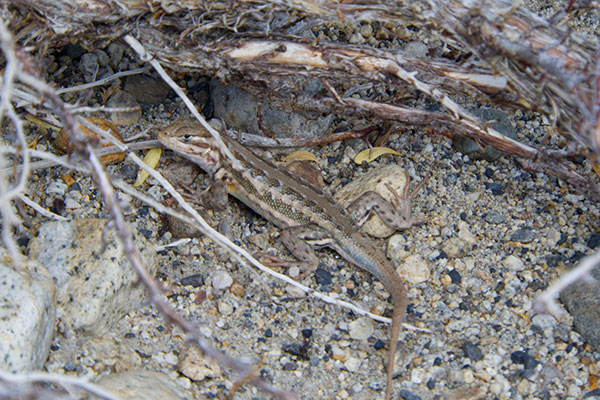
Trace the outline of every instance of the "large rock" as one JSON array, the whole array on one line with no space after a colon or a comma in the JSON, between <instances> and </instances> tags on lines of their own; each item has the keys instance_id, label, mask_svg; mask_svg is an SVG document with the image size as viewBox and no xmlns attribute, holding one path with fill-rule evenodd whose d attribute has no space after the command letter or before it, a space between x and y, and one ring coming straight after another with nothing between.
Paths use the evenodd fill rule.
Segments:
<instances>
[{"instance_id":1,"label":"large rock","mask_svg":"<svg viewBox=\"0 0 600 400\"><path fill-rule=\"evenodd\" d=\"M73 330L92 336L98 336L107 332L115 322L134 309L146 296L145 288L138 283L138 278L124 254L120 243L113 229L106 229L107 219L86 219L66 222L48 222L40 227L39 235L30 241L30 256L45 266L56 281L58 307L57 315L61 322L61 327L66 331ZM135 244L150 274L155 274L157 267L153 247L142 235L134 233Z\"/></svg>"},{"instance_id":2,"label":"large rock","mask_svg":"<svg viewBox=\"0 0 600 400\"><path fill-rule=\"evenodd\" d=\"M32 260L23 259L23 265L19 267L14 267L4 249L0 248L0 315L0 370L9 371L14 373L41 369L48 356L56 325L56 305L54 283L47 270L36 262Z\"/></svg>"},{"instance_id":3,"label":"large rock","mask_svg":"<svg viewBox=\"0 0 600 400\"><path fill-rule=\"evenodd\" d=\"M191 396L176 385L176 383L166 375L160 372L147 371L143 370L134 370L105 376L97 382L110 393L123 400L134 400L138 399L157 400L180 400L191 399Z\"/></svg>"}]
</instances>

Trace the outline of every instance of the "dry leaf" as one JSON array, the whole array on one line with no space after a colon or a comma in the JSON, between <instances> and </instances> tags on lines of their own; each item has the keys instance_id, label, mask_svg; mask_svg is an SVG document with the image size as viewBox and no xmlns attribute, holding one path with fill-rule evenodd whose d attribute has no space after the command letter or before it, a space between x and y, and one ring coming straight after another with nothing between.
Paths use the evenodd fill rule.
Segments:
<instances>
[{"instance_id":1,"label":"dry leaf","mask_svg":"<svg viewBox=\"0 0 600 400\"><path fill-rule=\"evenodd\" d=\"M88 121L99 127L99 128L108 132L119 141L124 142L116 126L111 122L107 120L94 117L83 117ZM68 133L62 128L54 140L55 147L60 151L64 153L69 153L73 151ZM100 158L104 165L114 164L120 162L125 158L125 153L118 153L105 155ZM80 124L79 126L83 134L87 136L92 140L99 140L99 136L84 126ZM106 142L101 144L104 146L109 146L112 144Z\"/></svg>"},{"instance_id":2,"label":"dry leaf","mask_svg":"<svg viewBox=\"0 0 600 400\"><path fill-rule=\"evenodd\" d=\"M364 162L368 163L373 161L379 157L386 154L399 155L401 154L390 148L384 147L375 147L371 149L366 149L357 154L354 160L356 164L360 165Z\"/></svg>"},{"instance_id":3,"label":"dry leaf","mask_svg":"<svg viewBox=\"0 0 600 400\"><path fill-rule=\"evenodd\" d=\"M162 148L153 148L148 151L145 156L143 160L145 164L154 169L158 165L162 152ZM139 173L136 181L134 186L139 186L143 184L150 174L147 171L142 169Z\"/></svg>"},{"instance_id":4,"label":"dry leaf","mask_svg":"<svg viewBox=\"0 0 600 400\"><path fill-rule=\"evenodd\" d=\"M316 156L312 153L308 151L304 150L299 150L291 153L284 158L283 162L288 162L293 160L306 161L311 161L318 162L318 160Z\"/></svg>"}]
</instances>

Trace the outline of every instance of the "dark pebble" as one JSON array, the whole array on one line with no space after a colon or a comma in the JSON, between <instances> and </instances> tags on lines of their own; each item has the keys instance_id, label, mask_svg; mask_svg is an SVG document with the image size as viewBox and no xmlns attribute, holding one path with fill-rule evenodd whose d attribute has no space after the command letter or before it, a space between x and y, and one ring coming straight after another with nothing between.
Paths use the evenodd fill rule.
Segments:
<instances>
[{"instance_id":1,"label":"dark pebble","mask_svg":"<svg viewBox=\"0 0 600 400\"><path fill-rule=\"evenodd\" d=\"M332 283L332 275L326 270L322 268L318 268L315 272L315 278L317 283L321 285L331 285Z\"/></svg>"},{"instance_id":2,"label":"dark pebble","mask_svg":"<svg viewBox=\"0 0 600 400\"><path fill-rule=\"evenodd\" d=\"M204 276L200 274L193 274L195 275L190 275L182 278L180 282L182 286L186 286L199 287L204 285Z\"/></svg>"},{"instance_id":3,"label":"dark pebble","mask_svg":"<svg viewBox=\"0 0 600 400\"><path fill-rule=\"evenodd\" d=\"M475 362L481 360L483 357L482 353L478 346L469 341L467 341L463 343L462 348L463 351L465 356L466 357Z\"/></svg>"},{"instance_id":4,"label":"dark pebble","mask_svg":"<svg viewBox=\"0 0 600 400\"><path fill-rule=\"evenodd\" d=\"M485 182L485 185L488 190L490 190L493 195L500 195L504 194L505 186L502 184L490 182Z\"/></svg>"},{"instance_id":5,"label":"dark pebble","mask_svg":"<svg viewBox=\"0 0 600 400\"><path fill-rule=\"evenodd\" d=\"M17 239L17 245L21 247L27 247L29 243L30 239L28 237L22 236Z\"/></svg>"},{"instance_id":6,"label":"dark pebble","mask_svg":"<svg viewBox=\"0 0 600 400\"><path fill-rule=\"evenodd\" d=\"M292 343L290 344L283 344L282 349L285 352L292 355L296 356L301 359L305 360L309 360L308 355L307 357L308 352L308 348L302 344L298 343Z\"/></svg>"},{"instance_id":7,"label":"dark pebble","mask_svg":"<svg viewBox=\"0 0 600 400\"><path fill-rule=\"evenodd\" d=\"M399 393L400 397L401 398L407 400L421 400L421 397L411 392L406 389L401 389Z\"/></svg>"},{"instance_id":8,"label":"dark pebble","mask_svg":"<svg viewBox=\"0 0 600 400\"><path fill-rule=\"evenodd\" d=\"M307 339L311 337L313 333L313 330L309 328L305 328L307 329L302 329L301 332L304 338L308 338Z\"/></svg>"},{"instance_id":9,"label":"dark pebble","mask_svg":"<svg viewBox=\"0 0 600 400\"><path fill-rule=\"evenodd\" d=\"M457 174L449 174L444 177L445 184L448 186L452 186L456 184L457 182L457 178L458 178Z\"/></svg>"},{"instance_id":10,"label":"dark pebble","mask_svg":"<svg viewBox=\"0 0 600 400\"><path fill-rule=\"evenodd\" d=\"M268 338L274 337L273 336L273 334L271 328L267 328L264 333L264 336Z\"/></svg>"},{"instance_id":11,"label":"dark pebble","mask_svg":"<svg viewBox=\"0 0 600 400\"><path fill-rule=\"evenodd\" d=\"M427 381L426 386L429 390L433 390L435 387L435 380L431 378Z\"/></svg>"},{"instance_id":12,"label":"dark pebble","mask_svg":"<svg viewBox=\"0 0 600 400\"><path fill-rule=\"evenodd\" d=\"M562 262L563 258L561 255L557 254L549 254L544 257L544 260L548 267L553 268L554 268Z\"/></svg>"},{"instance_id":13,"label":"dark pebble","mask_svg":"<svg viewBox=\"0 0 600 400\"><path fill-rule=\"evenodd\" d=\"M374 349L377 350L383 349L385 346L385 342L383 340L379 339L377 339L373 345Z\"/></svg>"},{"instance_id":14,"label":"dark pebble","mask_svg":"<svg viewBox=\"0 0 600 400\"><path fill-rule=\"evenodd\" d=\"M453 284L460 285L462 278L460 274L457 270L453 269L449 271L448 274L451 279L451 281Z\"/></svg>"},{"instance_id":15,"label":"dark pebble","mask_svg":"<svg viewBox=\"0 0 600 400\"><path fill-rule=\"evenodd\" d=\"M516 351L511 353L510 357L512 362L516 364L520 364L523 365L524 369L529 370L535 368L539 362L531 355L524 351Z\"/></svg>"},{"instance_id":16,"label":"dark pebble","mask_svg":"<svg viewBox=\"0 0 600 400\"><path fill-rule=\"evenodd\" d=\"M127 181L132 181L136 179L137 177L138 171L137 166L131 163L125 163L120 169L120 174L123 179Z\"/></svg>"},{"instance_id":17,"label":"dark pebble","mask_svg":"<svg viewBox=\"0 0 600 400\"><path fill-rule=\"evenodd\" d=\"M486 177L491 178L492 178L495 172L495 171L489 168L486 168L484 173Z\"/></svg>"},{"instance_id":18,"label":"dark pebble","mask_svg":"<svg viewBox=\"0 0 600 400\"><path fill-rule=\"evenodd\" d=\"M589 236L587 240L587 246L592 249L594 249L600 246L600 235L594 233Z\"/></svg>"},{"instance_id":19,"label":"dark pebble","mask_svg":"<svg viewBox=\"0 0 600 400\"><path fill-rule=\"evenodd\" d=\"M140 228L139 231L146 239L151 239L152 235L153 235L153 231L145 228Z\"/></svg>"},{"instance_id":20,"label":"dark pebble","mask_svg":"<svg viewBox=\"0 0 600 400\"><path fill-rule=\"evenodd\" d=\"M513 241L523 243L529 243L535 239L536 235L536 230L532 228L520 228L511 235L510 240Z\"/></svg>"},{"instance_id":21,"label":"dark pebble","mask_svg":"<svg viewBox=\"0 0 600 400\"><path fill-rule=\"evenodd\" d=\"M64 364L66 365L62 368L67 372L74 372L76 369L76 364L71 361L68 361Z\"/></svg>"},{"instance_id":22,"label":"dark pebble","mask_svg":"<svg viewBox=\"0 0 600 400\"><path fill-rule=\"evenodd\" d=\"M135 333L131 332L126 332L128 333L125 333L124 337L127 339L135 338L136 337Z\"/></svg>"},{"instance_id":23,"label":"dark pebble","mask_svg":"<svg viewBox=\"0 0 600 400\"><path fill-rule=\"evenodd\" d=\"M288 362L284 364L282 369L285 371L295 371L298 367L296 363L292 362Z\"/></svg>"},{"instance_id":24,"label":"dark pebble","mask_svg":"<svg viewBox=\"0 0 600 400\"><path fill-rule=\"evenodd\" d=\"M144 217L148 215L149 209L147 206L143 206L139 208L137 213L139 217Z\"/></svg>"}]
</instances>

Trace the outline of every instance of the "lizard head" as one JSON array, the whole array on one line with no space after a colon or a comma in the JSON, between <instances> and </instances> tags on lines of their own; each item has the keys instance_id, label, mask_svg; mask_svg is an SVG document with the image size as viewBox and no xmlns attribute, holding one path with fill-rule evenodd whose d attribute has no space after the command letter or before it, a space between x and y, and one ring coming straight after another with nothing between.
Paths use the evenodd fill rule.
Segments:
<instances>
[{"instance_id":1,"label":"lizard head","mask_svg":"<svg viewBox=\"0 0 600 400\"><path fill-rule=\"evenodd\" d=\"M221 154L213 138L210 134L200 123L188 119L180 118L159 132L157 136L158 140L165 146L198 165L206 172L212 176L221 166Z\"/></svg>"}]
</instances>

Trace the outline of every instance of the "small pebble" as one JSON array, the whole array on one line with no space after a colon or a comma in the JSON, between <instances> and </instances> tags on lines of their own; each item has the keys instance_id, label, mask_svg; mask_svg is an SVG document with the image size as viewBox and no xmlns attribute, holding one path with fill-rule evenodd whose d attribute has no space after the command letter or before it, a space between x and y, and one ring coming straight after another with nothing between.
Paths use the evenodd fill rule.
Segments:
<instances>
[{"instance_id":1,"label":"small pebble","mask_svg":"<svg viewBox=\"0 0 600 400\"><path fill-rule=\"evenodd\" d=\"M349 330L349 334L352 339L359 340L366 340L373 335L374 329L373 321L369 318L365 317L361 317L351 322L348 326Z\"/></svg>"},{"instance_id":2,"label":"small pebble","mask_svg":"<svg viewBox=\"0 0 600 400\"><path fill-rule=\"evenodd\" d=\"M201 274L193 274L195 275L190 275L182 278L180 282L182 286L186 286L199 287L204 285L204 276Z\"/></svg>"},{"instance_id":3,"label":"small pebble","mask_svg":"<svg viewBox=\"0 0 600 400\"><path fill-rule=\"evenodd\" d=\"M238 297L244 297L246 293L246 289L245 288L240 282L236 281L234 281L229 290L233 294Z\"/></svg>"},{"instance_id":4,"label":"small pebble","mask_svg":"<svg viewBox=\"0 0 600 400\"><path fill-rule=\"evenodd\" d=\"M455 285L460 285L462 278L460 274L457 270L453 269L449 271L448 274L451 279L452 283L457 284Z\"/></svg>"},{"instance_id":5,"label":"small pebble","mask_svg":"<svg viewBox=\"0 0 600 400\"><path fill-rule=\"evenodd\" d=\"M351 357L344 363L344 367L349 371L351 372L355 372L359 370L361 366L361 362L358 358Z\"/></svg>"},{"instance_id":6,"label":"small pebble","mask_svg":"<svg viewBox=\"0 0 600 400\"><path fill-rule=\"evenodd\" d=\"M590 249L594 249L600 246L600 235L595 233L592 233L587 239L586 244Z\"/></svg>"},{"instance_id":7,"label":"small pebble","mask_svg":"<svg viewBox=\"0 0 600 400\"><path fill-rule=\"evenodd\" d=\"M123 46L113 42L108 46L107 51L110 61L109 60L109 65L113 68L117 69L117 67L121 60L123 56L124 50Z\"/></svg>"},{"instance_id":8,"label":"small pebble","mask_svg":"<svg viewBox=\"0 0 600 400\"><path fill-rule=\"evenodd\" d=\"M504 194L505 186L501 184L497 183L494 183L486 182L485 185L488 190L494 195L500 195Z\"/></svg>"},{"instance_id":9,"label":"small pebble","mask_svg":"<svg viewBox=\"0 0 600 400\"><path fill-rule=\"evenodd\" d=\"M68 188L68 186L64 183L60 181L54 181L50 183L49 183L47 187L45 192L49 195L64 196Z\"/></svg>"},{"instance_id":10,"label":"small pebble","mask_svg":"<svg viewBox=\"0 0 600 400\"><path fill-rule=\"evenodd\" d=\"M406 279L409 283L415 284L427 281L431 276L431 266L429 262L419 254L415 254L406 258L402 264L397 268L399 275Z\"/></svg>"},{"instance_id":11,"label":"small pebble","mask_svg":"<svg viewBox=\"0 0 600 400\"><path fill-rule=\"evenodd\" d=\"M227 272L223 270L218 270L214 275L212 281L212 285L215 289L219 290L223 290L227 289L231 286L233 282L233 278Z\"/></svg>"},{"instance_id":12,"label":"small pebble","mask_svg":"<svg viewBox=\"0 0 600 400\"><path fill-rule=\"evenodd\" d=\"M326 270L322 268L317 268L315 271L315 278L316 282L320 285L331 285L333 281L332 282L332 277L331 273Z\"/></svg>"},{"instance_id":13,"label":"small pebble","mask_svg":"<svg viewBox=\"0 0 600 400\"><path fill-rule=\"evenodd\" d=\"M547 314L536 314L532 319L532 324L536 325L537 326L543 331L548 328L553 328L557 325L558 321L551 315Z\"/></svg>"},{"instance_id":14,"label":"small pebble","mask_svg":"<svg viewBox=\"0 0 600 400\"><path fill-rule=\"evenodd\" d=\"M508 255L502 262L503 265L507 268L514 271L522 271L526 268L522 260L517 257L513 255Z\"/></svg>"},{"instance_id":15,"label":"small pebble","mask_svg":"<svg viewBox=\"0 0 600 400\"><path fill-rule=\"evenodd\" d=\"M505 217L501 214L498 212L490 211L492 212L488 212L485 216L485 221L490 224L500 224L505 222Z\"/></svg>"},{"instance_id":16,"label":"small pebble","mask_svg":"<svg viewBox=\"0 0 600 400\"><path fill-rule=\"evenodd\" d=\"M524 369L532 369L536 367L539 362L532 356L526 352L522 351L516 351L511 353L510 357L512 362L516 364L520 364L524 366Z\"/></svg>"},{"instance_id":17,"label":"small pebble","mask_svg":"<svg viewBox=\"0 0 600 400\"><path fill-rule=\"evenodd\" d=\"M468 252L470 247L468 243L456 237L452 237L443 242L442 247L442 251L446 254L448 258L461 258L465 256Z\"/></svg>"},{"instance_id":18,"label":"small pebble","mask_svg":"<svg viewBox=\"0 0 600 400\"><path fill-rule=\"evenodd\" d=\"M535 239L536 235L536 230L531 228L520 228L511 235L510 240L513 241L523 243L529 243L533 241Z\"/></svg>"},{"instance_id":19,"label":"small pebble","mask_svg":"<svg viewBox=\"0 0 600 400\"><path fill-rule=\"evenodd\" d=\"M219 301L217 307L220 314L225 315L229 315L233 313L234 309L234 307L230 304L228 302L224 301L220 300L222 301Z\"/></svg>"},{"instance_id":20,"label":"small pebble","mask_svg":"<svg viewBox=\"0 0 600 400\"><path fill-rule=\"evenodd\" d=\"M214 378L222 375L221 369L218 363L207 358L202 354L201 350L196 347L190 346L180 354L180 359L177 366L180 373L194 381L201 381L208 378Z\"/></svg>"},{"instance_id":21,"label":"small pebble","mask_svg":"<svg viewBox=\"0 0 600 400\"><path fill-rule=\"evenodd\" d=\"M302 298L306 296L306 293L301 289L295 286L291 285L287 285L285 289L289 297L297 299Z\"/></svg>"},{"instance_id":22,"label":"small pebble","mask_svg":"<svg viewBox=\"0 0 600 400\"><path fill-rule=\"evenodd\" d=\"M421 400L421 397L413 393L406 389L401 389L399 392L400 397L405 400Z\"/></svg>"},{"instance_id":23,"label":"small pebble","mask_svg":"<svg viewBox=\"0 0 600 400\"><path fill-rule=\"evenodd\" d=\"M470 360L475 362L480 361L483 357L482 353L478 346L469 341L467 341L463 343L462 348L465 357L469 358Z\"/></svg>"}]
</instances>

